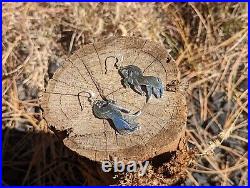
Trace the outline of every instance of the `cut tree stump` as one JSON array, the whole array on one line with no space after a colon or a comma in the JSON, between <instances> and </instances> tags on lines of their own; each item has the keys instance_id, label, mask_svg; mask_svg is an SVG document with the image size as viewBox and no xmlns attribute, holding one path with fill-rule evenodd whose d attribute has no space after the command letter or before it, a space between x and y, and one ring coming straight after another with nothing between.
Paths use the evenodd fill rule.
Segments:
<instances>
[{"instance_id":1,"label":"cut tree stump","mask_svg":"<svg viewBox=\"0 0 250 188\"><path fill-rule=\"evenodd\" d=\"M119 160L127 161L132 160L140 161L145 160L166 152L174 151L177 149L180 139L183 137L186 125L187 113L185 96L180 90L170 91L164 91L163 97L157 100L153 95L150 100L146 104L146 97L139 94L130 88L124 88L120 80L122 79L114 65L117 60L120 65L124 66L132 64L141 68L145 75L160 77L165 87L170 82L177 79L178 70L176 64L169 54L169 51L157 43L138 38L126 37L108 39L94 44L85 45L73 54L62 67L57 70L53 77L49 82L46 91L44 92L41 105L44 110L44 116L49 125L54 126L59 131L70 130L68 137L64 138L63 142L67 147L81 155L95 161L112 160L115 156ZM142 128L128 135L120 135L111 127L109 121L97 118L93 115L91 103L88 100L87 95L82 91L92 91L97 97L97 99L101 99L100 92L108 99L114 100L118 105L127 108L132 112L143 111L136 120Z\"/></svg>"}]
</instances>

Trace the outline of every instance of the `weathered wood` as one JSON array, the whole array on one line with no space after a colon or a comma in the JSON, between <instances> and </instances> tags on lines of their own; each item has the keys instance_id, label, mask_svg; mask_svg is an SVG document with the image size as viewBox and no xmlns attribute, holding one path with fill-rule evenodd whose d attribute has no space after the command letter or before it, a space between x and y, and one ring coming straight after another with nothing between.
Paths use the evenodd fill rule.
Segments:
<instances>
[{"instance_id":1,"label":"weathered wood","mask_svg":"<svg viewBox=\"0 0 250 188\"><path fill-rule=\"evenodd\" d=\"M150 75L160 77L164 85L173 80L177 80L177 76L178 70L176 65L169 55L167 50L158 43L131 37L123 37L109 39L102 42L86 45L73 54L68 60L66 64L57 71L49 82L42 99L42 107L44 110L44 116L49 124L54 126L58 130L62 130L71 129L69 136L63 140L65 145L81 155L96 161L108 160L117 157L121 160L145 160L165 152L176 150L178 143L184 132L187 118L185 96L179 91L165 91L163 96L160 100L153 97L146 104L146 97L140 95L129 88L124 88L121 84L121 77L114 65L116 61L115 56L123 66L131 64L137 65L144 71L144 75ZM121 106L125 107L133 112L141 110L142 114L136 119L142 128L130 135L123 135L115 134L114 130L106 120L96 118L92 112L92 106L83 93L80 94L80 99L83 110L81 108L77 95L80 91L93 91L101 100L100 93L108 98L114 100Z\"/></svg>"}]
</instances>

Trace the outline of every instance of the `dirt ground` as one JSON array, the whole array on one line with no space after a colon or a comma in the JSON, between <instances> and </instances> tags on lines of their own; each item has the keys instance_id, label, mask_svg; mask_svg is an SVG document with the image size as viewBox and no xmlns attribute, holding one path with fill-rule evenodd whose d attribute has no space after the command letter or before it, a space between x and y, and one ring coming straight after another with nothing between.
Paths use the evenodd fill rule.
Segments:
<instances>
[{"instance_id":1,"label":"dirt ground","mask_svg":"<svg viewBox=\"0 0 250 188\"><path fill-rule=\"evenodd\" d=\"M248 171L248 91L247 87L248 55L248 12L246 3L3 3L2 15L2 88L3 180L3 185L81 185L108 184L112 183L124 185L248 185ZM175 58L180 71L180 78L190 83L187 93L188 111L188 117L186 135L186 144L183 149L164 157L169 159L160 165L151 163L146 175L141 177L137 174L126 173L115 176L102 173L95 163L77 155L62 145L48 129L41 115L38 98L54 71L64 62L64 58L71 54L82 45L101 40L113 36L136 36L158 42L172 48L171 55ZM115 181L109 183L110 176Z\"/></svg>"}]
</instances>

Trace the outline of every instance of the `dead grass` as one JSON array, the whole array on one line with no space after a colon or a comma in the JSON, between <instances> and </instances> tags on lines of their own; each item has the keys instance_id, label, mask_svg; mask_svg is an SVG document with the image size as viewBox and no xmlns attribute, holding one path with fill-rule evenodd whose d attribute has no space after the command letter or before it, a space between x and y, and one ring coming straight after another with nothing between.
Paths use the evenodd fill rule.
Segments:
<instances>
[{"instance_id":1,"label":"dead grass","mask_svg":"<svg viewBox=\"0 0 250 188\"><path fill-rule=\"evenodd\" d=\"M187 94L188 106L189 110L187 135L189 138L190 148L195 147L198 151L192 167L185 169L188 179L182 184L191 185L248 185L248 150L247 130L248 98L247 77L248 63L248 32L247 21L248 15L246 3L90 3L4 3L2 18L3 22L2 37L2 65L3 71L2 86L2 121L4 132L3 148L4 158L3 164L4 184L22 184L26 185L35 184L43 185L50 184L90 184L101 179L87 174L82 165L66 165L57 161L58 157L64 156L65 152L57 149L54 140L41 141L36 144L26 144L25 136L19 139L7 134L9 129L28 130L34 133L48 133L47 127L42 119L38 101L39 91L43 90L48 78L48 68L50 64L60 64L63 56L73 52L80 44L85 44L115 35L137 36L156 41L172 47L172 56L176 58L176 62L181 72L180 78L191 83ZM20 174L19 179L11 180L14 172ZM154 178L155 184L165 184L161 179ZM48 160L48 148L52 158ZM77 171L77 175L68 172ZM10 137L17 142L10 141ZM167 177L161 176L163 180Z\"/></svg>"}]
</instances>

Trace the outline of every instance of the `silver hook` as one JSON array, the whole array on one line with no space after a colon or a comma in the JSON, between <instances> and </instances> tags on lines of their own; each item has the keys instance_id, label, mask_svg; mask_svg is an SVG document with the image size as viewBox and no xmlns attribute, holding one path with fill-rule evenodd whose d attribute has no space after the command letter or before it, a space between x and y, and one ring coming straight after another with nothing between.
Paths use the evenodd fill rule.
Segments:
<instances>
[{"instance_id":1,"label":"silver hook","mask_svg":"<svg viewBox=\"0 0 250 188\"><path fill-rule=\"evenodd\" d=\"M88 96L84 96L82 97L87 97L89 102L90 102L91 106L93 104L94 100L96 97L95 93L91 91L82 91L77 94L78 99L81 109L81 111L83 111L83 107L80 100L80 95L81 93L85 93L89 95Z\"/></svg>"},{"instance_id":2,"label":"silver hook","mask_svg":"<svg viewBox=\"0 0 250 188\"><path fill-rule=\"evenodd\" d=\"M108 56L105 60L105 73L106 75L108 70L107 69L107 60L110 58L115 58L116 62L114 63L114 67L116 67L116 69L119 69L121 66L122 68L121 63L123 60L124 57L121 55L121 57L120 61L119 60L118 57L114 56ZM118 65L118 62L121 62L119 63Z\"/></svg>"}]
</instances>

